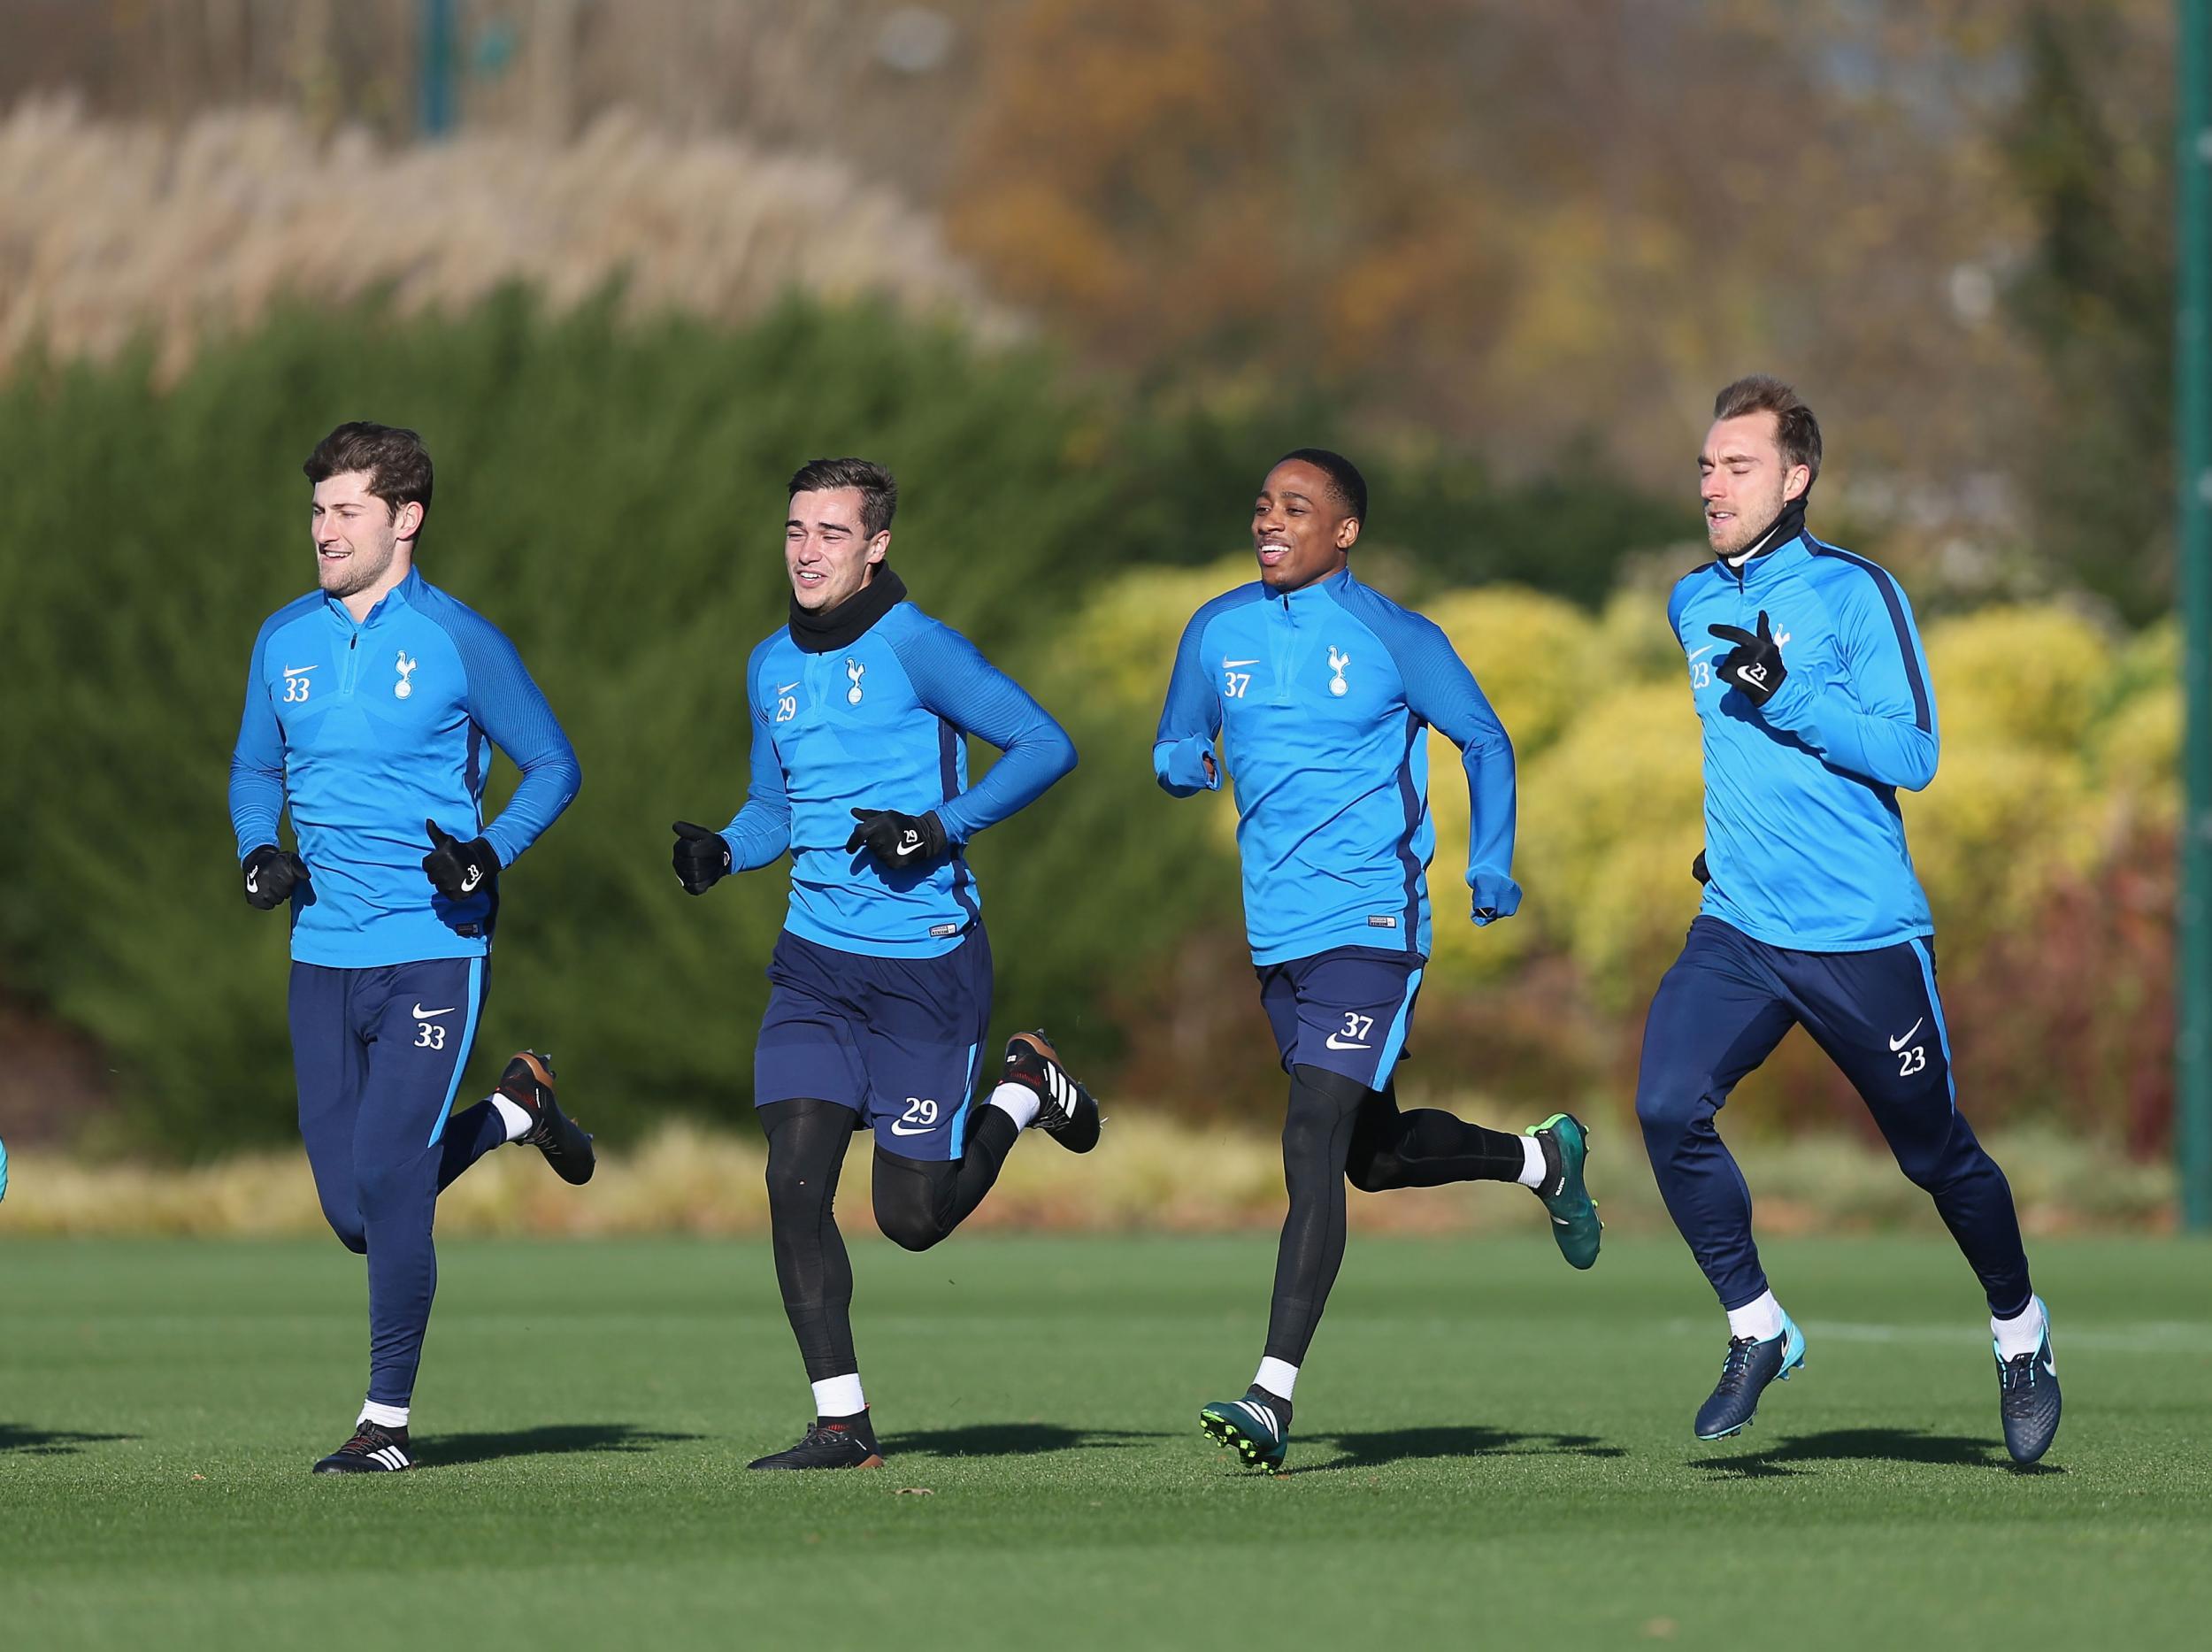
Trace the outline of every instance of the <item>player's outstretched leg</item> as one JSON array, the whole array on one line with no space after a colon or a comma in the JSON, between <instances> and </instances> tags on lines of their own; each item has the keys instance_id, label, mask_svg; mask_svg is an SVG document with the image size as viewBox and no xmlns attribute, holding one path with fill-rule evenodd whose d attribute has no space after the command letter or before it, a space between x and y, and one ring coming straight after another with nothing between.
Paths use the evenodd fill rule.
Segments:
<instances>
[{"instance_id":1,"label":"player's outstretched leg","mask_svg":"<svg viewBox=\"0 0 2212 1652\"><path fill-rule=\"evenodd\" d=\"M1361 1109L1376 1096L1360 1080L1304 1063L1294 1064L1282 1140L1288 1208L1280 1238L1266 1342L1259 1370L1243 1399L1206 1404L1200 1412L1201 1429L1217 1442L1238 1451L1247 1465L1284 1471L1295 1380L1341 1264L1345 1248L1347 1170Z\"/></svg>"},{"instance_id":2,"label":"player's outstretched leg","mask_svg":"<svg viewBox=\"0 0 2212 1652\"><path fill-rule=\"evenodd\" d=\"M882 1464L859 1375L850 1320L853 1279L848 1254L834 1217L834 1199L857 1113L854 1109L818 1098L771 1102L759 1109L769 1145L766 1174L775 1268L784 1303L812 1391L816 1416L796 1445L753 1461L748 1467L766 1470L873 1467Z\"/></svg>"}]
</instances>

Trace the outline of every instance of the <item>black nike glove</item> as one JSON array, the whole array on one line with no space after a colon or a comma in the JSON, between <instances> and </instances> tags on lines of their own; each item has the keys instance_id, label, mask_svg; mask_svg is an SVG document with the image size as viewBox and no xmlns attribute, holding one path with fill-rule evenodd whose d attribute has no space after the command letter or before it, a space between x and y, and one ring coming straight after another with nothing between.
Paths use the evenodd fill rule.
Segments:
<instances>
[{"instance_id":1,"label":"black nike glove","mask_svg":"<svg viewBox=\"0 0 2212 1652\"><path fill-rule=\"evenodd\" d=\"M949 840L941 821L933 812L917 817L893 811L874 811L854 808L851 812L857 822L844 847L849 853L865 848L888 868L902 869L933 862L945 852Z\"/></svg>"},{"instance_id":2,"label":"black nike glove","mask_svg":"<svg viewBox=\"0 0 2212 1652\"><path fill-rule=\"evenodd\" d=\"M1705 851L1701 849L1694 857L1691 870L1693 877L1701 885L1709 884L1710 879Z\"/></svg>"},{"instance_id":3,"label":"black nike glove","mask_svg":"<svg viewBox=\"0 0 2212 1652\"><path fill-rule=\"evenodd\" d=\"M1779 688L1786 674L1780 650L1770 632L1768 614L1762 610L1757 617L1756 634L1734 626L1709 625L1709 634L1735 645L1714 667L1716 674L1744 693L1755 705L1763 706Z\"/></svg>"},{"instance_id":4,"label":"black nike glove","mask_svg":"<svg viewBox=\"0 0 2212 1652\"><path fill-rule=\"evenodd\" d=\"M426 828L434 849L420 864L430 881L447 900L457 902L473 895L501 870L501 864L488 841L480 836L465 842L441 829L434 820L426 820Z\"/></svg>"},{"instance_id":5,"label":"black nike glove","mask_svg":"<svg viewBox=\"0 0 2212 1652\"><path fill-rule=\"evenodd\" d=\"M733 870L733 857L727 842L718 831L680 820L672 826L676 835L672 858L674 872L687 892L695 895L700 895Z\"/></svg>"},{"instance_id":6,"label":"black nike glove","mask_svg":"<svg viewBox=\"0 0 2212 1652\"><path fill-rule=\"evenodd\" d=\"M242 864L244 895L250 904L259 910L269 911L286 902L296 887L309 884L309 871L298 854L280 849L272 843L257 847Z\"/></svg>"}]
</instances>

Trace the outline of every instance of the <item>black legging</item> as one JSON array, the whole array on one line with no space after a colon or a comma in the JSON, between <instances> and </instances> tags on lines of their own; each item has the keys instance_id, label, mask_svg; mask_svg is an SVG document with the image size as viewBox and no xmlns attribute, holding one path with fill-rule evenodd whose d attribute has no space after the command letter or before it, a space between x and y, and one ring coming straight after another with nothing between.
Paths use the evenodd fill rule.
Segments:
<instances>
[{"instance_id":1,"label":"black legging","mask_svg":"<svg viewBox=\"0 0 2212 1652\"><path fill-rule=\"evenodd\" d=\"M1518 1137L1475 1125L1441 1110L1399 1110L1393 1087L1373 1092L1350 1078L1307 1064L1294 1066L1282 1143L1289 1208L1281 1234L1265 1355L1294 1365L1302 1363L1343 1258L1345 1241L1347 1180L1364 1192L1475 1179L1517 1180L1525 1160Z\"/></svg>"},{"instance_id":2,"label":"black legging","mask_svg":"<svg viewBox=\"0 0 2212 1652\"><path fill-rule=\"evenodd\" d=\"M851 1108L822 1100L796 1099L765 1104L759 1110L768 1139L767 1184L775 1264L783 1302L810 1382L857 1371L849 1314L853 1284L849 1257L833 1208L846 1151L859 1117ZM1020 1131L1004 1110L986 1105L978 1110L962 1160L922 1162L876 1149L872 1193L877 1223L885 1234L909 1250L925 1250L947 1236L976 1208L995 1181Z\"/></svg>"}]
</instances>

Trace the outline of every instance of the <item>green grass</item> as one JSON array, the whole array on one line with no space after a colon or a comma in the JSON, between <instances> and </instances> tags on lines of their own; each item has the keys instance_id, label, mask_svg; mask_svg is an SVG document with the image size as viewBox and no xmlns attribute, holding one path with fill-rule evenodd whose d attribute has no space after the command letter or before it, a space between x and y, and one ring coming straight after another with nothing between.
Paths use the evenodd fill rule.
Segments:
<instances>
[{"instance_id":1,"label":"green grass","mask_svg":"<svg viewBox=\"0 0 2212 1652\"><path fill-rule=\"evenodd\" d=\"M0 1647L58 1647L955 1646L1605 1646L1753 1636L1785 1647L2200 1645L2212 1623L2212 1289L2203 1246L2150 1240L2037 1244L2070 1412L2045 1471L2018 1474L2004 1462L1978 1292L1948 1248L1909 1239L1770 1245L1769 1265L1810 1341L1809 1364L1740 1440L1698 1446L1687 1425L1718 1366L1722 1325L1687 1257L1673 1241L1615 1244L1592 1275L1570 1274L1545 1241L1356 1241L1300 1392L1290 1478L1248 1475L1197 1434L1196 1406L1241 1391L1259 1348L1271 1247L1263 1241L964 1239L925 1256L856 1245L861 1351L890 1468L843 1475L747 1476L744 1460L795 1437L809 1410L761 1244L449 1244L417 1407L423 1471L381 1479L311 1479L305 1467L343 1436L364 1379L359 1264L330 1244L19 1241L0 1246Z\"/></svg>"}]
</instances>

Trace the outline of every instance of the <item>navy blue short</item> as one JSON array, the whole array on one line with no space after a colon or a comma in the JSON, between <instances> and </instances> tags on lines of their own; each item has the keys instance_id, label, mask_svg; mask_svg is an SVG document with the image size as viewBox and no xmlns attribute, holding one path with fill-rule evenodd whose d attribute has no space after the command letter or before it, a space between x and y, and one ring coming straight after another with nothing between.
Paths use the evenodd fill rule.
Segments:
<instances>
[{"instance_id":1,"label":"navy blue short","mask_svg":"<svg viewBox=\"0 0 2212 1652\"><path fill-rule=\"evenodd\" d=\"M855 1109L856 1128L872 1126L882 1149L923 1160L957 1160L964 1155L970 1103L987 1031L993 993L993 962L987 939L979 922L954 950L933 958L882 958L830 949L784 931L774 947L768 972L772 988L756 1049L755 1104L801 1098L822 1099Z\"/></svg>"},{"instance_id":2,"label":"navy blue short","mask_svg":"<svg viewBox=\"0 0 2212 1652\"><path fill-rule=\"evenodd\" d=\"M1302 1064L1351 1077L1372 1090L1383 1090L1403 1054L1426 960L1406 953L1351 946L1257 968L1262 999L1286 1072Z\"/></svg>"}]
</instances>

